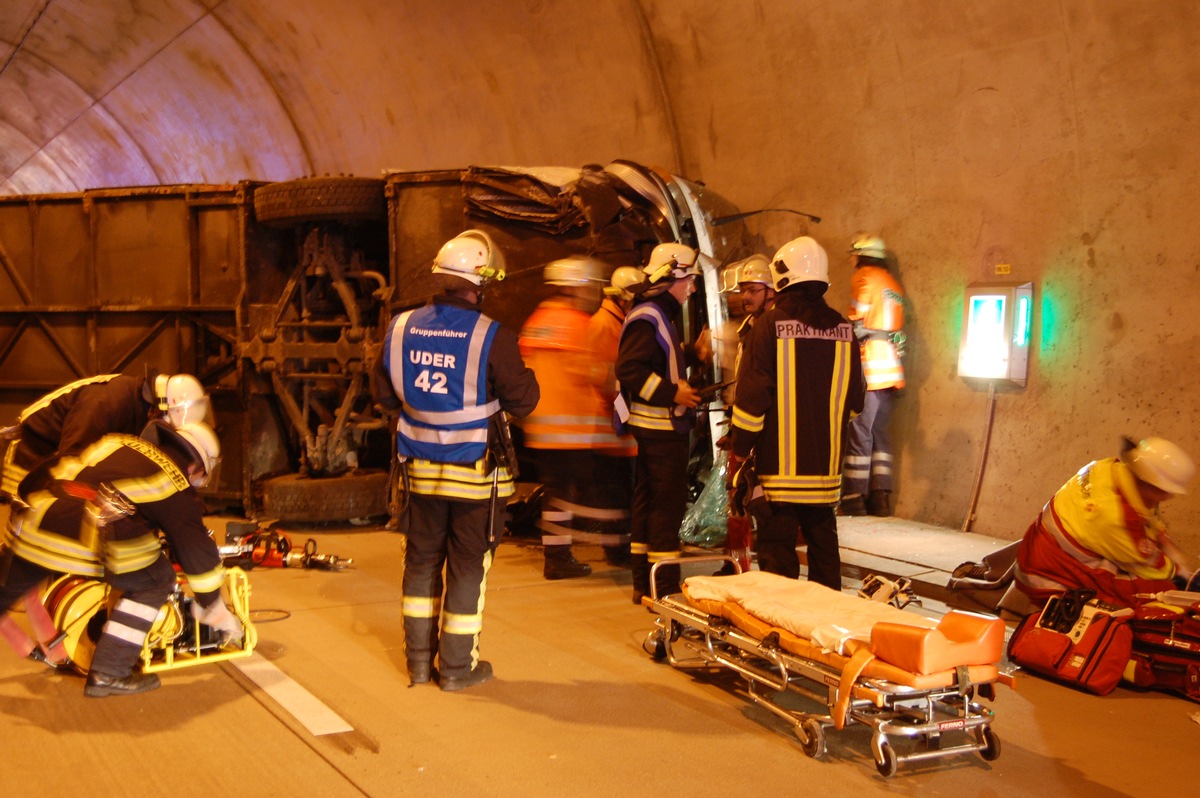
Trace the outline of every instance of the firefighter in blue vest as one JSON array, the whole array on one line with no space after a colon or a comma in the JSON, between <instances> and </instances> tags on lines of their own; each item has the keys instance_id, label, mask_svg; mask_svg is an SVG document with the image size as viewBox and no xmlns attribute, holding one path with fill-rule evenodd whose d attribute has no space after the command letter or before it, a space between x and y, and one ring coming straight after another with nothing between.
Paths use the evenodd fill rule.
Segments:
<instances>
[{"instance_id":1,"label":"firefighter in blue vest","mask_svg":"<svg viewBox=\"0 0 1200 798\"><path fill-rule=\"evenodd\" d=\"M437 680L442 691L455 691L481 684L492 677L491 663L478 659L486 578L503 531L506 498L514 493L515 464L504 413L523 418L535 408L541 395L534 373L522 362L516 334L483 314L479 308L487 282L504 278L502 256L486 232L470 229L447 242L434 259L432 281L441 291L429 305L397 315L389 326L374 390L381 405L398 410L396 440L409 500L402 527L407 536L402 602L408 674L413 685Z\"/></svg>"},{"instance_id":2,"label":"firefighter in blue vest","mask_svg":"<svg viewBox=\"0 0 1200 798\"><path fill-rule=\"evenodd\" d=\"M677 242L656 245L644 269L645 277L640 296L624 321L615 369L619 392L616 411L637 442L634 492L630 530L634 604L650 593L650 574L654 564L680 555L679 529L686 510L689 434L695 423L700 394L687 382L685 356L676 324L684 302L695 290L695 279L699 272L696 250ZM659 566L655 580L659 596L679 591L680 570L678 565Z\"/></svg>"}]
</instances>

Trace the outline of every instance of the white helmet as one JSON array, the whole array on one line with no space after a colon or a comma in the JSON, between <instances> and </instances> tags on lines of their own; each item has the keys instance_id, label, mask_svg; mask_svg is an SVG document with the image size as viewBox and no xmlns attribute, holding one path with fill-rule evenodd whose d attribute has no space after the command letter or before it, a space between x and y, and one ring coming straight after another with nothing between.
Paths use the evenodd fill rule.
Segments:
<instances>
[{"instance_id":1,"label":"white helmet","mask_svg":"<svg viewBox=\"0 0 1200 798\"><path fill-rule=\"evenodd\" d=\"M198 457L198 463L204 468L204 474L190 477L191 484L195 487L201 488L209 484L221 461L219 440L212 429L206 424L199 422L187 422L178 427L175 432L191 446Z\"/></svg>"},{"instance_id":2,"label":"white helmet","mask_svg":"<svg viewBox=\"0 0 1200 798\"><path fill-rule=\"evenodd\" d=\"M886 255L886 247L884 241L880 236L872 234L860 233L853 238L851 245L850 254L880 259L885 259Z\"/></svg>"},{"instance_id":3,"label":"white helmet","mask_svg":"<svg viewBox=\"0 0 1200 798\"><path fill-rule=\"evenodd\" d=\"M604 282L604 265L595 259L583 256L572 256L553 261L546 265L544 272L544 280L546 284L561 286L582 286Z\"/></svg>"},{"instance_id":4,"label":"white helmet","mask_svg":"<svg viewBox=\"0 0 1200 798\"><path fill-rule=\"evenodd\" d=\"M1136 446L1123 454L1122 459L1138 479L1172 494L1184 494L1188 492L1188 485L1195 473L1195 464L1187 454L1174 443L1159 437L1152 437L1141 440Z\"/></svg>"},{"instance_id":5,"label":"white helmet","mask_svg":"<svg viewBox=\"0 0 1200 798\"><path fill-rule=\"evenodd\" d=\"M155 379L155 394L158 407L172 426L177 428L188 422L204 421L209 418L210 404L209 397L197 378L189 374L180 374L170 375L160 374Z\"/></svg>"},{"instance_id":6,"label":"white helmet","mask_svg":"<svg viewBox=\"0 0 1200 798\"><path fill-rule=\"evenodd\" d=\"M697 261L697 252L689 246L676 242L658 244L652 251L647 264L642 270L647 278L647 282L653 285L671 281L693 275L699 275L700 271Z\"/></svg>"},{"instance_id":7,"label":"white helmet","mask_svg":"<svg viewBox=\"0 0 1200 798\"><path fill-rule=\"evenodd\" d=\"M722 273L722 292L735 292L742 283L759 283L769 287L773 287L770 269L770 262L765 255L755 254L747 258L730 264Z\"/></svg>"},{"instance_id":8,"label":"white helmet","mask_svg":"<svg viewBox=\"0 0 1200 798\"><path fill-rule=\"evenodd\" d=\"M635 297L632 288L639 285L644 281L645 275L642 270L628 265L616 268L610 278L610 285L604 288L604 294L627 302Z\"/></svg>"},{"instance_id":9,"label":"white helmet","mask_svg":"<svg viewBox=\"0 0 1200 798\"><path fill-rule=\"evenodd\" d=\"M828 258L824 249L812 237L802 236L787 243L776 252L770 268L776 291L781 291L788 286L807 281L819 281L828 284Z\"/></svg>"},{"instance_id":10,"label":"white helmet","mask_svg":"<svg viewBox=\"0 0 1200 798\"><path fill-rule=\"evenodd\" d=\"M738 285L746 283L757 283L773 287L773 282L770 272L770 262L765 255L756 254L739 263L737 278Z\"/></svg>"},{"instance_id":11,"label":"white helmet","mask_svg":"<svg viewBox=\"0 0 1200 798\"><path fill-rule=\"evenodd\" d=\"M487 233L476 229L471 229L457 235L442 246L434 260L432 272L436 274L447 274L461 278L481 287L490 279L503 280L505 276L503 257Z\"/></svg>"}]
</instances>

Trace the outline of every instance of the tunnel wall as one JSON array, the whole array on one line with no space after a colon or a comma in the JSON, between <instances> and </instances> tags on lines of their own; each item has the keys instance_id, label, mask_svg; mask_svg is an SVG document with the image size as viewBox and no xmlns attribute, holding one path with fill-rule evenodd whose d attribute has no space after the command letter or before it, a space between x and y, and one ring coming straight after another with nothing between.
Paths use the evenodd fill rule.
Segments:
<instances>
[{"instance_id":1,"label":"tunnel wall","mask_svg":"<svg viewBox=\"0 0 1200 798\"><path fill-rule=\"evenodd\" d=\"M578 165L624 158L655 164L711 185L743 209L790 208L821 216L819 225L788 213L768 212L747 221L766 254L801 232L815 236L832 254L830 303L845 308L850 274L842 254L853 232L872 229L884 235L909 298L908 382L896 418L898 514L939 525L964 526L982 460L975 531L1015 539L1055 488L1088 459L1115 453L1120 435L1164 434L1200 457L1192 364L1200 325L1193 308L1198 257L1187 230L1200 200L1194 139L1200 66L1200 12L1191 0L1064 0L1034 6L982 0L937 6L917 0L727 2L723 0L453 3L292 0L54 0L9 0L0 12L0 192L26 194L107 186L226 181L518 163ZM1033 281L1036 307L1029 385L998 392L987 452L988 396L955 374L965 285L1003 278ZM1184 548L1200 554L1200 500L1187 496L1165 506Z\"/></svg>"}]
</instances>

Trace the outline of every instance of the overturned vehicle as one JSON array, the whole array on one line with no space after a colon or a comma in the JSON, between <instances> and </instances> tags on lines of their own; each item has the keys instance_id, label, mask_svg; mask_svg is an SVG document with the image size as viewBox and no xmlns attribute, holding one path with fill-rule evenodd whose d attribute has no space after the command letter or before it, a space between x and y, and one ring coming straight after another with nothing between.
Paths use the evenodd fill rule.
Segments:
<instances>
[{"instance_id":1,"label":"overturned vehicle","mask_svg":"<svg viewBox=\"0 0 1200 798\"><path fill-rule=\"evenodd\" d=\"M283 182L103 189L70 194L0 197L0 370L0 419L9 420L45 392L94 373L183 372L196 373L213 397L226 464L205 495L211 507L241 511L249 517L311 522L379 520L389 515L393 443L388 421L373 406L369 382L390 316L428 301L431 260L442 243L468 227L486 231L505 254L509 277L489 289L484 312L517 329L544 296L542 265L567 255L588 254L611 266L641 265L656 243L677 240L699 249L705 277L686 309L682 334L689 340L726 318L719 283L719 267L754 250L735 209L705 186L627 161L581 168L492 168L386 173L380 178L316 176ZM698 460L709 450L718 414L710 413L710 424L696 431ZM702 383L719 382L732 366L718 354Z\"/></svg>"}]
</instances>

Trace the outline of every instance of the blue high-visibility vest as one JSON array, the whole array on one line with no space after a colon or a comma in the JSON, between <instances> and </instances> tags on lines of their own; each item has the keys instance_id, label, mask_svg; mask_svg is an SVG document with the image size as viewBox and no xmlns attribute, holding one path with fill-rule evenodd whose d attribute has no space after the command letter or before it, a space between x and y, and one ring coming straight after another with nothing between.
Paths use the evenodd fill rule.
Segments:
<instances>
[{"instance_id":1,"label":"blue high-visibility vest","mask_svg":"<svg viewBox=\"0 0 1200 798\"><path fill-rule=\"evenodd\" d=\"M397 423L397 450L402 458L417 458L442 463L473 463L483 458L487 448L488 418L500 409L499 400L487 398L487 362L498 323L477 311L446 304L432 304L398 315L393 321L384 343L384 361L394 389L403 404Z\"/></svg>"}]
</instances>

